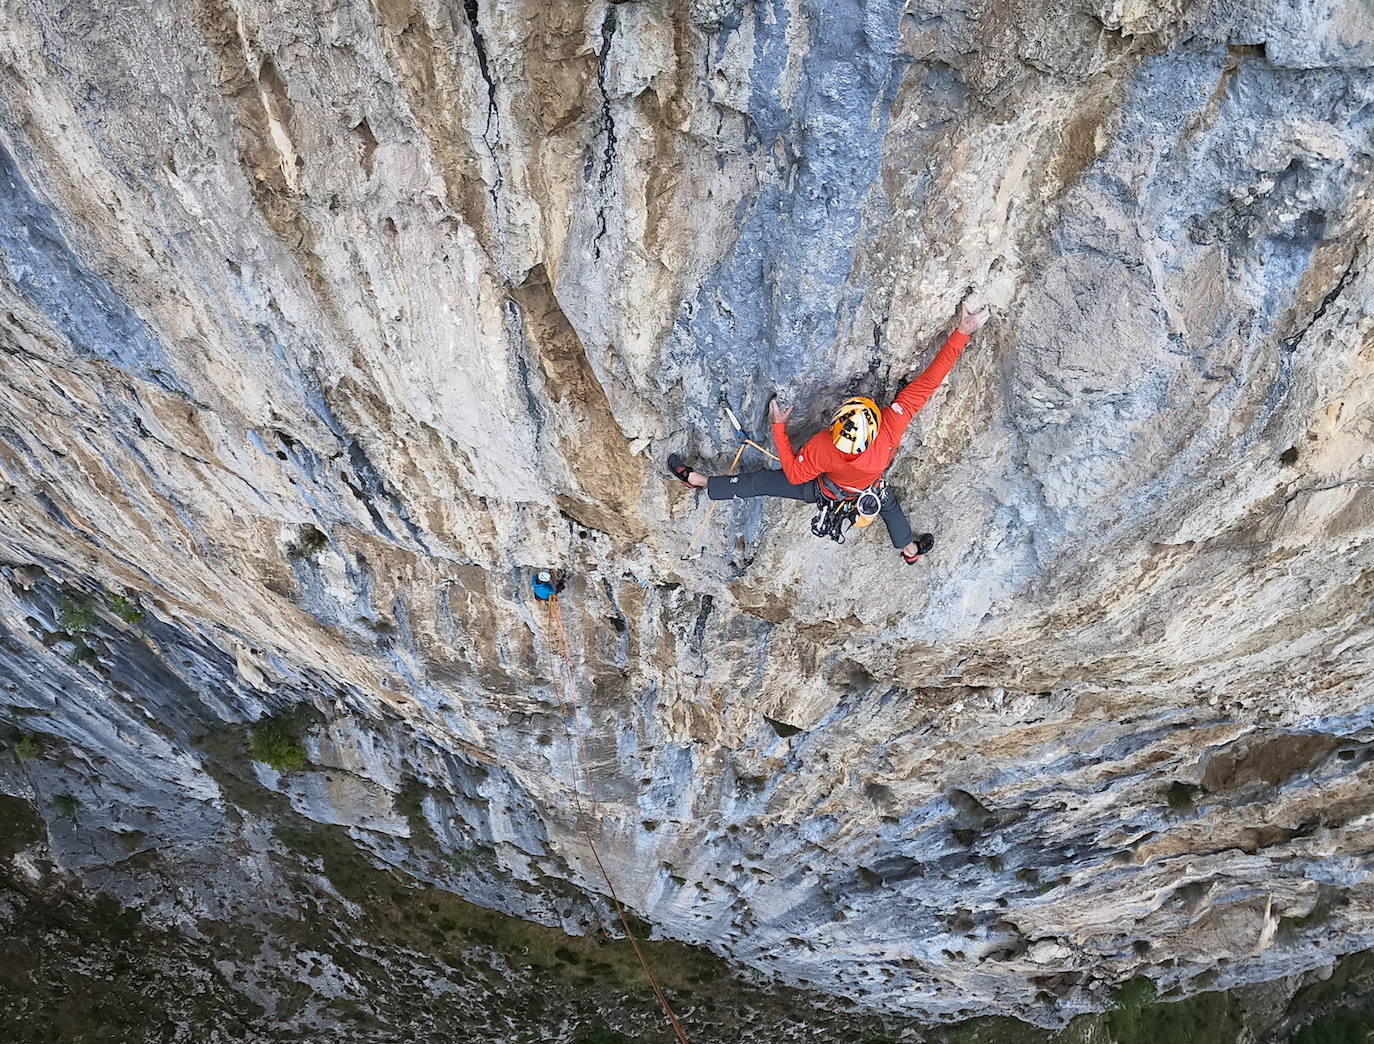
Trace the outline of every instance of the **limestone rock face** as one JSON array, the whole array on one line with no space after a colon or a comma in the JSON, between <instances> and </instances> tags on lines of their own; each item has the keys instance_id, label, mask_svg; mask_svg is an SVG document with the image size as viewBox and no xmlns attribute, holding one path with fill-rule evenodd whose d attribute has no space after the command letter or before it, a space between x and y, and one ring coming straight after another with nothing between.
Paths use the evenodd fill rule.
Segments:
<instances>
[{"instance_id":1,"label":"limestone rock face","mask_svg":"<svg viewBox=\"0 0 1374 1044\"><path fill-rule=\"evenodd\" d=\"M9 858L26 881L59 874L141 910L142 923L203 937L209 921L300 917L274 816L341 827L376 864L490 908L579 934L613 925L584 825L625 903L657 937L706 947L753 978L920 1020L1006 1013L1050 1025L1105 1005L1114 986L1141 973L1176 995L1295 975L1374 944L1374 613L1374 268L1369 237L1374 130L1374 15L1363 0L1018 0L337 0L187 0L120 7L7 0L0 23L0 655L10 752L0 756L0 789L42 809L49 840ZM875 527L838 546L810 536L807 507L783 501L724 504L689 547L706 506L662 471L671 450L724 472L738 447L722 399L763 442L769 395L797 404L790 430L804 438L850 393L889 398L932 357L970 286L996 313L909 431L889 478L936 551L908 569ZM529 591L531 568L565 568L566 678L555 615ZM319 1007L357 991L339 969L304 978Z\"/></svg>"}]
</instances>

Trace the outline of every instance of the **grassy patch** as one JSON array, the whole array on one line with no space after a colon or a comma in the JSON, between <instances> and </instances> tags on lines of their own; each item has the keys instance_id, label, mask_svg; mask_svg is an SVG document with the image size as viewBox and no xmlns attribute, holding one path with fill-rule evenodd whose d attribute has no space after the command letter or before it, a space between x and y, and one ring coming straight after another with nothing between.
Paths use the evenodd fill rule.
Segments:
<instances>
[{"instance_id":1,"label":"grassy patch","mask_svg":"<svg viewBox=\"0 0 1374 1044\"><path fill-rule=\"evenodd\" d=\"M277 827L276 835L285 845L308 859L321 861L325 875L342 896L356 902L365 902L375 898L383 878L390 878L389 874L379 870L362 854L353 838L341 827L323 825L303 819Z\"/></svg>"},{"instance_id":2,"label":"grassy patch","mask_svg":"<svg viewBox=\"0 0 1374 1044\"><path fill-rule=\"evenodd\" d=\"M45 833L43 821L36 808L27 800L0 794L0 859L7 858L31 844L43 840Z\"/></svg>"},{"instance_id":3,"label":"grassy patch","mask_svg":"<svg viewBox=\"0 0 1374 1044\"><path fill-rule=\"evenodd\" d=\"M1292 1038L1292 1044L1366 1044L1370 1039L1370 1028L1374 1023L1374 1017L1370 1012L1340 1011L1323 1017L1305 1027Z\"/></svg>"},{"instance_id":4,"label":"grassy patch","mask_svg":"<svg viewBox=\"0 0 1374 1044\"><path fill-rule=\"evenodd\" d=\"M251 759L267 764L279 772L301 771L309 765L302 739L307 731L321 719L318 712L307 704L301 704L290 711L261 719L251 726L249 752Z\"/></svg>"},{"instance_id":5,"label":"grassy patch","mask_svg":"<svg viewBox=\"0 0 1374 1044\"><path fill-rule=\"evenodd\" d=\"M86 632L93 626L97 618L95 599L89 596L72 597L64 594L59 599L59 610L58 623L62 630L70 636L76 636Z\"/></svg>"},{"instance_id":6,"label":"grassy patch","mask_svg":"<svg viewBox=\"0 0 1374 1044\"><path fill-rule=\"evenodd\" d=\"M1137 976L1122 986L1114 997L1115 1008L1105 1016L1106 1026L1116 1044L1228 1044L1236 1040L1242 1025L1229 996L1223 993L1201 993L1180 1002L1157 1003L1155 982L1144 976Z\"/></svg>"},{"instance_id":7,"label":"grassy patch","mask_svg":"<svg viewBox=\"0 0 1374 1044\"><path fill-rule=\"evenodd\" d=\"M445 959L465 960L464 953L473 946L494 949L529 973L546 973L577 987L605 987L644 996L650 990L632 949L626 941L601 935L573 936L556 929L474 905L445 890L419 885L392 870L380 869L344 828L317 824L294 815L290 822L278 824L275 835L290 849L322 864L325 875L343 897L368 909L375 921L371 929L405 946L441 947ZM728 966L714 955L683 944L645 940L646 928L632 920L643 947L664 987L688 995L729 976ZM428 945L414 938L425 935Z\"/></svg>"},{"instance_id":8,"label":"grassy patch","mask_svg":"<svg viewBox=\"0 0 1374 1044\"><path fill-rule=\"evenodd\" d=\"M42 754L44 747L43 741L38 735L30 733L22 734L15 744L14 752L20 760L28 760L38 757Z\"/></svg>"},{"instance_id":9,"label":"grassy patch","mask_svg":"<svg viewBox=\"0 0 1374 1044\"><path fill-rule=\"evenodd\" d=\"M107 606L113 614L126 623L133 625L142 621L144 614L135 601L124 595L111 593L106 596Z\"/></svg>"},{"instance_id":10,"label":"grassy patch","mask_svg":"<svg viewBox=\"0 0 1374 1044\"><path fill-rule=\"evenodd\" d=\"M141 921L141 912L136 909L127 909L113 897L102 892L94 900L91 907L91 916L92 924L109 939L122 942L131 939L137 931Z\"/></svg>"},{"instance_id":11,"label":"grassy patch","mask_svg":"<svg viewBox=\"0 0 1374 1044\"><path fill-rule=\"evenodd\" d=\"M74 820L80 808L80 802L71 794L59 794L51 798L50 805L63 817Z\"/></svg>"}]
</instances>

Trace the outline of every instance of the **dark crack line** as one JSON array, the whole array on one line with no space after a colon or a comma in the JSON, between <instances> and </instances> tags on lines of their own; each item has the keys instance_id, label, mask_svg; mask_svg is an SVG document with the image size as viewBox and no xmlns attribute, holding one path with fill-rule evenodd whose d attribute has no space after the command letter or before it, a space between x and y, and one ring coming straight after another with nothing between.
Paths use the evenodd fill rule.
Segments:
<instances>
[{"instance_id":1,"label":"dark crack line","mask_svg":"<svg viewBox=\"0 0 1374 1044\"><path fill-rule=\"evenodd\" d=\"M486 44L479 27L479 0L464 0L464 7L477 59L480 74L486 86L488 104L486 124L482 133L482 139L492 162L494 180L488 191L492 202L494 219L499 223L499 192L503 185L503 178L497 150L501 142L495 82L492 77Z\"/></svg>"},{"instance_id":2,"label":"dark crack line","mask_svg":"<svg viewBox=\"0 0 1374 1044\"><path fill-rule=\"evenodd\" d=\"M1281 344L1284 350L1290 352L1294 351L1314 325L1318 323L1330 306L1342 292L1355 273L1357 261L1360 253L1358 245L1353 252L1349 263L1334 288L1325 295L1309 321L1296 333L1282 340Z\"/></svg>"},{"instance_id":3,"label":"dark crack line","mask_svg":"<svg viewBox=\"0 0 1374 1044\"><path fill-rule=\"evenodd\" d=\"M487 141L496 117L496 88L491 76L488 57L484 39L479 28L479 0L465 0L464 5L481 75L486 85L488 101L487 123L483 133L484 141Z\"/></svg>"},{"instance_id":4,"label":"dark crack line","mask_svg":"<svg viewBox=\"0 0 1374 1044\"><path fill-rule=\"evenodd\" d=\"M598 229L593 239L594 257L600 259L600 241L607 233L607 221L605 209L605 185L614 167L617 142L615 124L606 83L606 63L616 26L616 8L611 4L606 10L602 26L602 47L598 55L597 82L602 101L599 123L605 135L605 145L602 155L602 162L598 177L599 196L597 213Z\"/></svg>"}]
</instances>

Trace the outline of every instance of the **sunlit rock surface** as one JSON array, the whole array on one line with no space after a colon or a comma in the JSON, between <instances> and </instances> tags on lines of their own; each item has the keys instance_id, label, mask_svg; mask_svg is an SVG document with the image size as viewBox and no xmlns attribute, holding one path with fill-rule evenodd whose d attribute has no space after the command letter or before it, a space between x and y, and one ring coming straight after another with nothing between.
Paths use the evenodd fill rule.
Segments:
<instances>
[{"instance_id":1,"label":"sunlit rock surface","mask_svg":"<svg viewBox=\"0 0 1374 1044\"><path fill-rule=\"evenodd\" d=\"M355 903L326 853L293 841L314 820L406 880L581 936L615 928L605 887L579 830L573 731L545 608L528 590L529 568L556 563L571 576L562 602L594 808L584 809L620 898L653 932L728 959L754 984L803 987L815 1003L928 1020L1005 1013L1049 1025L1104 1006L1117 985L1144 974L1175 995L1293 976L1373 945L1374 327L1369 235L1374 144L1374 12L1360 0L1209 2L661 2L188 0L116 9L13 0L0 21L0 599L4 791L40 809L48 838L14 846L5 871L33 889L58 879L141 911L141 924L213 942L217 925L248 926L267 948L220 983L284 1026L374 1003L337 954L302 961L303 1010L266 980L311 947L281 926L311 922L305 887ZM908 569L873 529L839 547L811 537L805 507L780 502L722 507L684 561L705 506L662 473L675 449L724 471L737 447L721 398L760 436L770 394L798 404L792 431L805 435L848 393L889 397L931 357L972 286L996 314L909 432L891 478L937 552ZM283 745L305 759L281 772L251 757L249 722L284 714ZM573 1032L554 1010L529 1016L533 1041ZM437 965L416 992L475 989Z\"/></svg>"}]
</instances>

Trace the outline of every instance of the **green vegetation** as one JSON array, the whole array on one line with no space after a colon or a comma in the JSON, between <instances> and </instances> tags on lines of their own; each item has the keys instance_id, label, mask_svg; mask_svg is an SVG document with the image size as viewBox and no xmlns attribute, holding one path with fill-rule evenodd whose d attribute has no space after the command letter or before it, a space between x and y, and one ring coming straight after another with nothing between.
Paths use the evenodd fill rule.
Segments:
<instances>
[{"instance_id":1,"label":"green vegetation","mask_svg":"<svg viewBox=\"0 0 1374 1044\"><path fill-rule=\"evenodd\" d=\"M21 760L28 760L38 757L43 753L44 743L38 735L30 733L24 733L16 742L14 750L17 757Z\"/></svg>"},{"instance_id":2,"label":"green vegetation","mask_svg":"<svg viewBox=\"0 0 1374 1044\"><path fill-rule=\"evenodd\" d=\"M1238 1002L1226 993L1202 993L1183 1001L1159 1003L1154 982L1145 976L1137 976L1119 987L1113 999L1114 1008L1105 1014L1079 1016L1060 1032L1041 1030L1011 1018L989 1017L963 1021L930 1038L946 1044L1079 1044L1110 1039L1111 1044L1236 1044L1243 1029Z\"/></svg>"},{"instance_id":3,"label":"green vegetation","mask_svg":"<svg viewBox=\"0 0 1374 1044\"><path fill-rule=\"evenodd\" d=\"M575 1039L575 1044L637 1044L631 1038L607 1029L596 1029L585 1032Z\"/></svg>"},{"instance_id":4,"label":"green vegetation","mask_svg":"<svg viewBox=\"0 0 1374 1044\"><path fill-rule=\"evenodd\" d=\"M1241 1028L1240 1016L1233 1010L1231 997L1224 993L1202 993L1179 1002L1157 1003L1155 982L1144 976L1137 976L1122 986L1114 998L1115 1008L1106 1015L1106 1024L1116 1044L1203 1044L1235 1041Z\"/></svg>"},{"instance_id":5,"label":"green vegetation","mask_svg":"<svg viewBox=\"0 0 1374 1044\"><path fill-rule=\"evenodd\" d=\"M1336 965L1328 978L1311 983L1299 990L1290 1004L1288 1009L1303 1012L1326 1012L1293 1038L1293 1044L1346 1044L1351 1040L1364 1044L1367 1037L1348 1037L1351 1027L1345 1016L1351 1012L1337 1010L1347 998L1363 989L1368 992L1368 983L1374 976L1374 950L1344 956ZM1355 1025L1374 1026L1374 1016L1366 1010L1353 1014L1364 1021Z\"/></svg>"},{"instance_id":6,"label":"green vegetation","mask_svg":"<svg viewBox=\"0 0 1374 1044\"><path fill-rule=\"evenodd\" d=\"M266 764L279 772L302 771L307 766L308 762L303 744L298 739L280 732L269 723L253 729L250 750L253 759Z\"/></svg>"},{"instance_id":7,"label":"green vegetation","mask_svg":"<svg viewBox=\"0 0 1374 1044\"><path fill-rule=\"evenodd\" d=\"M5 859L31 844L41 840L45 835L43 820L33 805L22 799L0 794L0 859Z\"/></svg>"},{"instance_id":8,"label":"green vegetation","mask_svg":"<svg viewBox=\"0 0 1374 1044\"><path fill-rule=\"evenodd\" d=\"M1049 1035L1013 1018L991 1016L968 1020L955 1024L934 1039L946 1044L1024 1044L1030 1040L1039 1044ZM1064 1044L1076 1044L1081 1038L1072 1024L1063 1037Z\"/></svg>"},{"instance_id":9,"label":"green vegetation","mask_svg":"<svg viewBox=\"0 0 1374 1044\"><path fill-rule=\"evenodd\" d=\"M58 813L66 818L74 820L80 807L78 800L72 794L59 794L51 798L51 805Z\"/></svg>"},{"instance_id":10,"label":"green vegetation","mask_svg":"<svg viewBox=\"0 0 1374 1044\"><path fill-rule=\"evenodd\" d=\"M251 726L249 752L251 759L267 764L279 772L301 771L309 764L302 740L305 734L319 719L318 713L309 704L300 704L291 711L262 718Z\"/></svg>"},{"instance_id":11,"label":"green vegetation","mask_svg":"<svg viewBox=\"0 0 1374 1044\"><path fill-rule=\"evenodd\" d=\"M425 946L447 962L466 963L472 946L495 949L532 974L549 974L581 988L606 987L645 996L649 989L632 948L623 940L600 935L570 936L562 931L474 905L447 891L420 885L392 870L379 868L343 827L316 824L293 813L289 822L279 824L275 835L288 848L321 865L323 872L340 895L368 910L373 922L369 927L377 936L407 946ZM729 976L728 965L712 954L680 943L644 941L645 927L636 925L641 943L664 987L690 995Z\"/></svg>"},{"instance_id":12,"label":"green vegetation","mask_svg":"<svg viewBox=\"0 0 1374 1044\"><path fill-rule=\"evenodd\" d=\"M95 651L79 638L74 640L74 646L72 651L67 657L66 662L71 665L77 665L88 662L96 662L98 657Z\"/></svg>"},{"instance_id":13,"label":"green vegetation","mask_svg":"<svg viewBox=\"0 0 1374 1044\"><path fill-rule=\"evenodd\" d=\"M1305 1027L1292 1038L1292 1044L1367 1044L1374 1036L1374 1013L1367 1011L1339 1011L1323 1017Z\"/></svg>"},{"instance_id":14,"label":"green vegetation","mask_svg":"<svg viewBox=\"0 0 1374 1044\"><path fill-rule=\"evenodd\" d=\"M410 775L405 781L395 800L395 809L405 816L410 828L410 843L417 853L427 853L446 864L455 874L475 868L478 864L479 850L445 851L423 811L423 801L431 792L431 788L415 777Z\"/></svg>"},{"instance_id":15,"label":"green vegetation","mask_svg":"<svg viewBox=\"0 0 1374 1044\"><path fill-rule=\"evenodd\" d=\"M454 873L461 873L470 868L472 860L464 853L456 851L445 852L445 860Z\"/></svg>"},{"instance_id":16,"label":"green vegetation","mask_svg":"<svg viewBox=\"0 0 1374 1044\"><path fill-rule=\"evenodd\" d=\"M76 598L63 594L59 599L59 613L58 622L63 632L72 637L85 633L97 621L95 599L87 595Z\"/></svg>"},{"instance_id":17,"label":"green vegetation","mask_svg":"<svg viewBox=\"0 0 1374 1044\"><path fill-rule=\"evenodd\" d=\"M1123 1012L1138 1012L1143 1008L1154 1003L1157 997L1157 989L1153 980L1146 976L1136 976L1117 988L1113 997L1113 1010Z\"/></svg>"},{"instance_id":18,"label":"green vegetation","mask_svg":"<svg viewBox=\"0 0 1374 1044\"><path fill-rule=\"evenodd\" d=\"M317 824L302 818L295 822L280 826L276 832L277 837L288 847L308 859L317 860L322 864L324 874L342 896L350 900L360 902L367 901L372 894L371 887L380 873L359 850L356 842L340 827Z\"/></svg>"},{"instance_id":19,"label":"green vegetation","mask_svg":"<svg viewBox=\"0 0 1374 1044\"><path fill-rule=\"evenodd\" d=\"M131 939L136 933L141 922L141 912L136 909L127 909L115 898L103 892L98 894L91 906L91 916L93 925L109 939L121 942Z\"/></svg>"},{"instance_id":20,"label":"green vegetation","mask_svg":"<svg viewBox=\"0 0 1374 1044\"><path fill-rule=\"evenodd\" d=\"M396 810L406 817L411 831L411 840L413 844L428 847L437 846L437 840L429 823L423 814L422 803L430 788L415 777L409 776L405 780L395 799Z\"/></svg>"},{"instance_id":21,"label":"green vegetation","mask_svg":"<svg viewBox=\"0 0 1374 1044\"><path fill-rule=\"evenodd\" d=\"M107 604L112 613L124 622L132 625L141 622L144 615L136 602L124 595L119 594L107 593L106 598Z\"/></svg>"}]
</instances>

